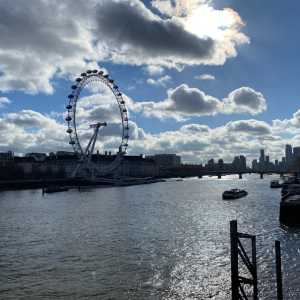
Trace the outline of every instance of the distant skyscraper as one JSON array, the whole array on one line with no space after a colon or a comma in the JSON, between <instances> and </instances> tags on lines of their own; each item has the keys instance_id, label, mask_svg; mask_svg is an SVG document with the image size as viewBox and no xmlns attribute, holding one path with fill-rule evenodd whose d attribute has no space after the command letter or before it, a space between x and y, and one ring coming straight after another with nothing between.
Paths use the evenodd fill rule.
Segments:
<instances>
[{"instance_id":1,"label":"distant skyscraper","mask_svg":"<svg viewBox=\"0 0 300 300\"><path fill-rule=\"evenodd\" d=\"M257 159L254 159L252 162L252 168L255 172L258 168L258 163Z\"/></svg>"},{"instance_id":2,"label":"distant skyscraper","mask_svg":"<svg viewBox=\"0 0 300 300\"><path fill-rule=\"evenodd\" d=\"M300 147L294 147L294 157L296 158L300 158Z\"/></svg>"},{"instance_id":3,"label":"distant skyscraper","mask_svg":"<svg viewBox=\"0 0 300 300\"><path fill-rule=\"evenodd\" d=\"M285 147L285 152L286 162L288 162L288 163L292 161L293 159L293 150L291 145L287 144Z\"/></svg>"},{"instance_id":4,"label":"distant skyscraper","mask_svg":"<svg viewBox=\"0 0 300 300\"><path fill-rule=\"evenodd\" d=\"M218 167L221 171L224 167L224 163L223 159L219 159L218 162Z\"/></svg>"},{"instance_id":5,"label":"distant skyscraper","mask_svg":"<svg viewBox=\"0 0 300 300\"><path fill-rule=\"evenodd\" d=\"M247 168L246 161L246 157L242 155L240 157L240 166L242 170L245 170Z\"/></svg>"},{"instance_id":6,"label":"distant skyscraper","mask_svg":"<svg viewBox=\"0 0 300 300\"><path fill-rule=\"evenodd\" d=\"M265 158L264 149L261 149L260 152L260 156L259 161L262 165L265 161Z\"/></svg>"},{"instance_id":7,"label":"distant skyscraper","mask_svg":"<svg viewBox=\"0 0 300 300\"><path fill-rule=\"evenodd\" d=\"M210 161L209 159L207 165L209 168L213 168L215 163L214 164L214 159L210 159Z\"/></svg>"}]
</instances>

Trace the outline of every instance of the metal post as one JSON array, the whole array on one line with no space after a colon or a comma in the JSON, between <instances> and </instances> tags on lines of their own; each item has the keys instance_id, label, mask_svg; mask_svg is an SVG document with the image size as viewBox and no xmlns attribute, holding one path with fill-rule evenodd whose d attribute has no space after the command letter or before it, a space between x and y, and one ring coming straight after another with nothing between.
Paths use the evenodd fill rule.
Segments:
<instances>
[{"instance_id":1,"label":"metal post","mask_svg":"<svg viewBox=\"0 0 300 300\"><path fill-rule=\"evenodd\" d=\"M283 300L282 280L282 275L281 258L281 252L280 241L276 240L275 242L275 246L276 264L276 269L277 287L277 299L279 300Z\"/></svg>"},{"instance_id":2,"label":"metal post","mask_svg":"<svg viewBox=\"0 0 300 300\"><path fill-rule=\"evenodd\" d=\"M236 220L232 220L231 222L230 220L230 231L231 251L231 282L232 300L238 300L239 298L239 293L238 286L239 288L238 273L238 245L237 226L237 222Z\"/></svg>"},{"instance_id":3,"label":"metal post","mask_svg":"<svg viewBox=\"0 0 300 300\"><path fill-rule=\"evenodd\" d=\"M257 278L257 269L256 252L256 238L254 235L252 238L252 257L253 275L253 299L256 300L258 299L258 295Z\"/></svg>"}]
</instances>

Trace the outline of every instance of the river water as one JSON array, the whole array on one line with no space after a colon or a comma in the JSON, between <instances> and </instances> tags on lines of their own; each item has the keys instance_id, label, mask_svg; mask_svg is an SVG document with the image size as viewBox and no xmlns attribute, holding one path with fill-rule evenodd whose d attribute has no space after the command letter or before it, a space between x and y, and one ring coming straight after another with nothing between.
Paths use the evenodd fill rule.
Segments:
<instances>
[{"instance_id":1,"label":"river water","mask_svg":"<svg viewBox=\"0 0 300 300\"><path fill-rule=\"evenodd\" d=\"M0 299L163 299L167 300L188 299L230 299L229 220L238 219L239 231L257 235L259 287L260 299L276 299L275 281L274 240L278 238L282 242L285 299L300 299L300 232L283 230L278 222L280 190L269 189L269 182L276 177L268 176L261 180L255 175L250 175L241 180L234 176L228 176L220 180L213 178L196 178L137 186L94 189L79 192L75 190L42 196L41 190L0 192ZM235 187L245 188L249 193L247 197L233 201L223 201L220 196L224 190Z\"/></svg>"}]
</instances>

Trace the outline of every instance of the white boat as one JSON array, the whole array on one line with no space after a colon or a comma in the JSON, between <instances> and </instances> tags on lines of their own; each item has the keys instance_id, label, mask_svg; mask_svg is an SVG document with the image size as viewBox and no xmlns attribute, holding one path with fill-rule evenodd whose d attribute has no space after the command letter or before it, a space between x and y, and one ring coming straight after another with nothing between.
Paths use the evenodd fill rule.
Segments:
<instances>
[{"instance_id":1,"label":"white boat","mask_svg":"<svg viewBox=\"0 0 300 300\"><path fill-rule=\"evenodd\" d=\"M238 199L239 198L244 197L248 195L247 191L238 189L230 189L232 190L225 191L223 192L223 196L222 194L224 200Z\"/></svg>"}]
</instances>

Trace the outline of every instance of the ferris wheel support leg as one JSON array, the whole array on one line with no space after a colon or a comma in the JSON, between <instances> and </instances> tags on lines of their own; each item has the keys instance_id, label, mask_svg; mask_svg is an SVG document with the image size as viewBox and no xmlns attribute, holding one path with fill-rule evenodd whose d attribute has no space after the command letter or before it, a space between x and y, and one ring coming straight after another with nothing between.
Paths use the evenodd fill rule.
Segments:
<instances>
[{"instance_id":1,"label":"ferris wheel support leg","mask_svg":"<svg viewBox=\"0 0 300 300\"><path fill-rule=\"evenodd\" d=\"M93 154L97 138L98 136L99 128L98 126L95 130L94 137L93 135L93 140L91 149L90 154L91 155Z\"/></svg>"},{"instance_id":2,"label":"ferris wheel support leg","mask_svg":"<svg viewBox=\"0 0 300 300\"><path fill-rule=\"evenodd\" d=\"M85 155L88 155L89 151L89 149L95 137L95 131L89 142L87 146L85 151Z\"/></svg>"},{"instance_id":3,"label":"ferris wheel support leg","mask_svg":"<svg viewBox=\"0 0 300 300\"><path fill-rule=\"evenodd\" d=\"M81 166L81 162L77 164L71 175L71 178L75 178Z\"/></svg>"}]
</instances>

